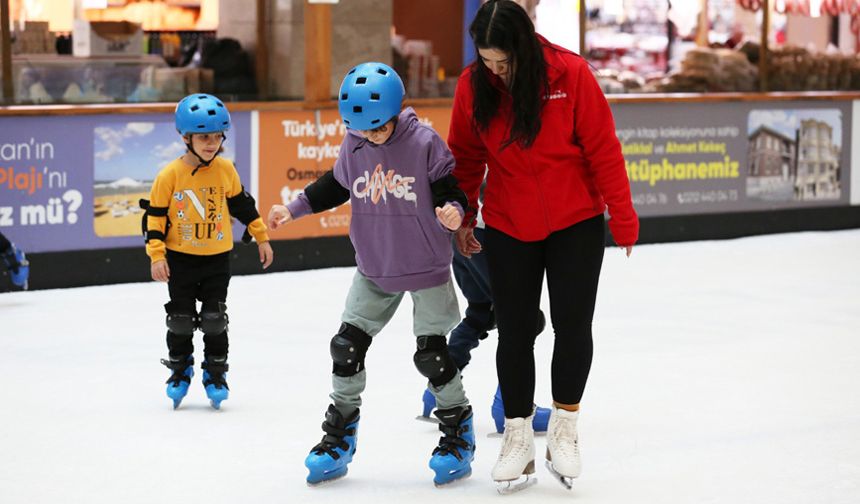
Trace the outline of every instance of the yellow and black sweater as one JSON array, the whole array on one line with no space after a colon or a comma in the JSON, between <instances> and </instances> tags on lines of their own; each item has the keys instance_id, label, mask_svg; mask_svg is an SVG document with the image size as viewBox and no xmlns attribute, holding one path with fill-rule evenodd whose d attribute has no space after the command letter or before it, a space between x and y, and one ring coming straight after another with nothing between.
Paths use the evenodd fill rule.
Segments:
<instances>
[{"instance_id":1,"label":"yellow and black sweater","mask_svg":"<svg viewBox=\"0 0 860 504\"><path fill-rule=\"evenodd\" d=\"M152 186L146 221L147 238L146 251L153 263L165 259L166 249L194 255L212 255L230 251L233 247L233 239L231 218L235 217L246 225L249 232L259 244L268 240L267 229L256 209L254 199L244 189L233 163L221 157L216 157L208 167L202 167L193 174L194 166L188 164L180 158L173 161L160 171Z\"/></svg>"}]
</instances>

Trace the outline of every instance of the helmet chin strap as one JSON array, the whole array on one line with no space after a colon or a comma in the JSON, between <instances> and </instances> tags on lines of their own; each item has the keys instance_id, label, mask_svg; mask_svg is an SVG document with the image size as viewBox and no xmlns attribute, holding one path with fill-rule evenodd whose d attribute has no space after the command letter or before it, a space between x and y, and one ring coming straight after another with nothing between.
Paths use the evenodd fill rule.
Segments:
<instances>
[{"instance_id":1,"label":"helmet chin strap","mask_svg":"<svg viewBox=\"0 0 860 504\"><path fill-rule=\"evenodd\" d=\"M193 177L200 168L209 166L212 161L218 156L218 151L213 155L211 159L205 160L193 147L193 142L189 140L186 145L188 149L199 161L199 163L192 172ZM220 150L223 144L226 139L226 134L222 132L221 137L221 141L219 144L218 150Z\"/></svg>"}]
</instances>

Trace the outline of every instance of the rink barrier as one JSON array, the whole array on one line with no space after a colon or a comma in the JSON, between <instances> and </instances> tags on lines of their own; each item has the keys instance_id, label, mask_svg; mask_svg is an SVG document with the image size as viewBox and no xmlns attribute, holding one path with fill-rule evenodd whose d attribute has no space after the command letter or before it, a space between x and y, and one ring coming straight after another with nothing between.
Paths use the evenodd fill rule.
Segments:
<instances>
[{"instance_id":1,"label":"rink barrier","mask_svg":"<svg viewBox=\"0 0 860 504\"><path fill-rule=\"evenodd\" d=\"M860 228L860 207L839 207L780 211L642 218L639 244L739 238L748 236L805 231L827 231ZM130 248L38 253L29 255L31 266L30 289L49 289L150 281L149 261L141 248ZM330 237L272 241L276 261L265 272L295 271L333 267L355 267L354 252L348 237ZM232 253L233 275L262 274L257 248L254 244L247 245L237 244ZM10 290L12 286L5 270L0 277L0 292ZM607 231L607 247L614 246Z\"/></svg>"},{"instance_id":2,"label":"rink barrier","mask_svg":"<svg viewBox=\"0 0 860 504\"><path fill-rule=\"evenodd\" d=\"M853 145L860 145L860 93L817 93L629 95L608 97L614 113L641 224L640 243L719 239L772 233L860 228L860 153ZM149 151L155 151L176 134L172 129L173 104L111 104L76 106L61 105L0 107L0 181L0 230L26 250L31 261L31 289L62 288L149 280L149 266L139 234L139 220L127 185L141 179L122 170L141 159L115 157L105 169L107 155L97 128L127 129L131 138L150 133ZM344 130L333 102L246 102L228 104L236 123L228 142L240 176L257 200L263 215L271 205L292 197L333 164ZM349 209L348 205L270 232L276 256L271 272L354 265L353 251L348 239ZM450 115L451 99L426 99L406 102L417 110L420 119L446 137ZM815 170L819 178L802 176L805 131L835 147L822 153L831 160ZM235 245L234 273L238 275L260 273L256 246ZM6 272L0 272L0 292L11 288ZM835 175L839 184L827 183L828 175ZM553 99L566 99L563 93L554 93Z\"/></svg>"}]
</instances>

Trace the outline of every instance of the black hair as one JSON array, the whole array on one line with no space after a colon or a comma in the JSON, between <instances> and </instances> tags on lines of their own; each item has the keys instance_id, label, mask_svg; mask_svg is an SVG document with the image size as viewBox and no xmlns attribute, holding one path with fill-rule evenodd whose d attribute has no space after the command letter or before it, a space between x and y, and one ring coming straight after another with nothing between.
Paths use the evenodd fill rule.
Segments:
<instances>
[{"instance_id":1,"label":"black hair","mask_svg":"<svg viewBox=\"0 0 860 504\"><path fill-rule=\"evenodd\" d=\"M541 41L538 37L531 19L523 8L512 0L490 0L479 9L470 27L469 32L476 49L499 49L509 55L509 63L512 73L509 84L509 90L512 96L513 115L508 139L503 143L503 148L515 142L526 148L532 145L541 128L540 114L543 106L543 96L547 94L549 89L546 65ZM491 73L478 55L471 74L471 85L473 97L473 114L474 126L481 130L486 130L492 118L497 114L501 97L500 90L490 82Z\"/></svg>"}]
</instances>

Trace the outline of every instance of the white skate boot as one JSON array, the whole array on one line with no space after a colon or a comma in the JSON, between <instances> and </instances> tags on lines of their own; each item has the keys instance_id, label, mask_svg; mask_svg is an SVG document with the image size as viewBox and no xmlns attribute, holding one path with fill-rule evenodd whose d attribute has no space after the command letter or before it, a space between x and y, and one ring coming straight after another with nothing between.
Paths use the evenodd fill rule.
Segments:
<instances>
[{"instance_id":1,"label":"white skate boot","mask_svg":"<svg viewBox=\"0 0 860 504\"><path fill-rule=\"evenodd\" d=\"M581 474L581 461L578 442L577 423L579 411L572 412L557 408L553 404L548 427L547 438L546 467L559 482L569 490L572 488L573 480Z\"/></svg>"},{"instance_id":2,"label":"white skate boot","mask_svg":"<svg viewBox=\"0 0 860 504\"><path fill-rule=\"evenodd\" d=\"M536 483L537 479L533 475L535 471L534 465L535 451L534 440L533 415L527 418L505 418L501 451L492 471L492 478L497 484L497 489L500 494L508 494L522 490Z\"/></svg>"}]
</instances>

